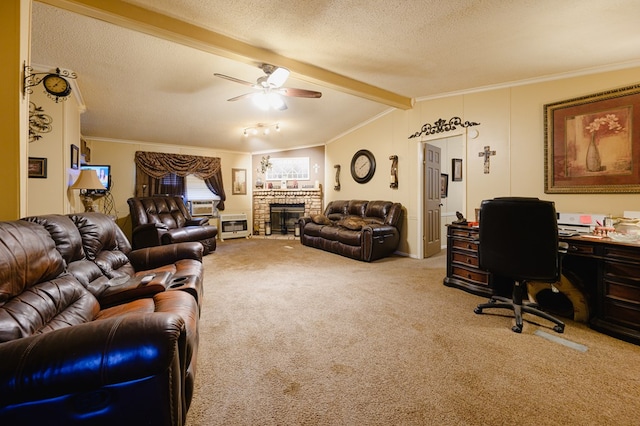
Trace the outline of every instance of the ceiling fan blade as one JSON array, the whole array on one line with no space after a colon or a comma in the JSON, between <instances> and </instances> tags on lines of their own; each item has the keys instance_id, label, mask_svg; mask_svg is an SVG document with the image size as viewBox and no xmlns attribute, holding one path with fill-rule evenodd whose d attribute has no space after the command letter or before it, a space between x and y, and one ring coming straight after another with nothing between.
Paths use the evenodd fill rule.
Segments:
<instances>
[{"instance_id":1,"label":"ceiling fan blade","mask_svg":"<svg viewBox=\"0 0 640 426\"><path fill-rule=\"evenodd\" d=\"M240 95L229 99L226 101L235 101L239 100L253 97L256 94L254 93L247 93L242 95Z\"/></svg>"},{"instance_id":2,"label":"ceiling fan blade","mask_svg":"<svg viewBox=\"0 0 640 426\"><path fill-rule=\"evenodd\" d=\"M281 88L277 92L285 96L293 97L314 98L320 98L323 94L320 92L302 89L292 88Z\"/></svg>"},{"instance_id":3,"label":"ceiling fan blade","mask_svg":"<svg viewBox=\"0 0 640 426\"><path fill-rule=\"evenodd\" d=\"M252 83L242 80L229 76L217 73L214 73L214 76L228 80L234 82L248 86L252 87L256 86Z\"/></svg>"}]
</instances>

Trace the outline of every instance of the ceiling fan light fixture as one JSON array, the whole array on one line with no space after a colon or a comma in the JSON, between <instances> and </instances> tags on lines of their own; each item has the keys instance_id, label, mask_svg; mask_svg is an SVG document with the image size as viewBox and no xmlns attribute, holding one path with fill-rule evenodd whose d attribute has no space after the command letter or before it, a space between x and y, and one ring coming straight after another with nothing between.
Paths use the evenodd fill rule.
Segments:
<instances>
[{"instance_id":1,"label":"ceiling fan light fixture","mask_svg":"<svg viewBox=\"0 0 640 426\"><path fill-rule=\"evenodd\" d=\"M275 93L269 93L266 95L268 102L268 103L273 109L282 110L286 109L286 105L282 98L279 94Z\"/></svg>"},{"instance_id":2,"label":"ceiling fan light fixture","mask_svg":"<svg viewBox=\"0 0 640 426\"><path fill-rule=\"evenodd\" d=\"M281 87L286 81L290 75L290 71L286 68L278 67L269 75L267 81L270 86L275 87Z\"/></svg>"},{"instance_id":3,"label":"ceiling fan light fixture","mask_svg":"<svg viewBox=\"0 0 640 426\"><path fill-rule=\"evenodd\" d=\"M265 111L269 109L270 104L266 94L264 93L256 93L252 98L253 103L260 109Z\"/></svg>"}]
</instances>

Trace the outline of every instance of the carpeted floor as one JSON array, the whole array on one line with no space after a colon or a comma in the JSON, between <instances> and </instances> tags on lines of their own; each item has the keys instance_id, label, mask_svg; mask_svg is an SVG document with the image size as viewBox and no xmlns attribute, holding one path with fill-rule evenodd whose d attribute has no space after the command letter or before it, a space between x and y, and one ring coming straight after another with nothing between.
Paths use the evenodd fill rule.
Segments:
<instances>
[{"instance_id":1,"label":"carpeted floor","mask_svg":"<svg viewBox=\"0 0 640 426\"><path fill-rule=\"evenodd\" d=\"M472 309L485 299L443 286L445 254L427 260L393 257L368 264L300 245L299 241L255 238L222 241L214 254L205 257L205 301L203 306L195 394L188 416L188 425L510 425L640 425L640 347L600 334L579 323L567 321L566 333L557 336L543 320L526 321L522 335L510 331L513 321L506 311L476 315ZM541 330L586 347L586 352L541 337L534 332Z\"/></svg>"}]
</instances>

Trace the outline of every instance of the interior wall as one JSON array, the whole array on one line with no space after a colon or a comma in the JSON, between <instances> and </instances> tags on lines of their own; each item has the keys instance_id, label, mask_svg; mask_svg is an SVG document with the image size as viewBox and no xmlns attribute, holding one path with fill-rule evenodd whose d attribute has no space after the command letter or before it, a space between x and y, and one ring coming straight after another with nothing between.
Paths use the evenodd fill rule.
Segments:
<instances>
[{"instance_id":1,"label":"interior wall","mask_svg":"<svg viewBox=\"0 0 640 426\"><path fill-rule=\"evenodd\" d=\"M130 141L117 141L113 140L85 138L91 151L91 164L111 164L112 184L111 194L113 198L113 205L114 211L110 213L118 218L118 223L130 239L131 235L131 223L127 199L134 196L135 184L135 166L134 159L136 151L144 151L215 157L221 158L224 188L226 196L224 213L246 213L250 223L252 223L251 211L252 203L250 190L246 195L232 195L232 168L251 169L251 158L250 154L174 145L158 144Z\"/></svg>"},{"instance_id":2,"label":"interior wall","mask_svg":"<svg viewBox=\"0 0 640 426\"><path fill-rule=\"evenodd\" d=\"M27 178L27 216L57 213L61 214L84 209L77 195L78 191L70 190L69 186L76 180L79 170L71 169L71 144L80 147L80 116L78 100L73 96L63 101L56 102L45 95L41 86L36 86L28 98L37 106L43 109L43 113L51 116L51 132L40 134L41 138L28 144L28 157L46 158L46 178Z\"/></svg>"},{"instance_id":3,"label":"interior wall","mask_svg":"<svg viewBox=\"0 0 640 426\"><path fill-rule=\"evenodd\" d=\"M398 251L421 258L422 227L420 221L422 212L421 155L417 147L425 138L408 139L411 134L419 132L423 124L454 117L481 124L472 128L478 131L476 139L468 139L464 161L466 174L463 182L466 188L465 213L466 218L474 218L476 209L482 200L502 196L530 196L555 201L557 211L620 215L626 210L640 211L640 197L636 194L544 194L544 128L543 109L545 104L601 92L638 83L639 67L628 69L533 83L519 86L491 89L465 94L458 94L420 101L409 111L393 111L381 116L328 144L325 182L327 187L326 202L336 199L385 199L402 203L406 209L402 243ZM351 179L349 169L351 158L356 151L364 148L371 149L378 161L378 168L372 180L361 186ZM387 179L389 164L386 160L390 154L399 154L399 190L390 190ZM341 191L333 191L332 173L334 164L342 164ZM484 159L478 155L487 146L496 153L490 157L490 173L484 173ZM449 132L442 132L442 138Z\"/></svg>"}]
</instances>

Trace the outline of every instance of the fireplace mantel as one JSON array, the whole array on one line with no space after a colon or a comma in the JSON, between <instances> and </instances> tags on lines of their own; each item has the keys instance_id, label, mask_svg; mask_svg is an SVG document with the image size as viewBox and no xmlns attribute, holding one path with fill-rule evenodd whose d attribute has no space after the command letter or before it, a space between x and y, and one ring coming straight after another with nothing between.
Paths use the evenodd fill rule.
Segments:
<instances>
[{"instance_id":1,"label":"fireplace mantel","mask_svg":"<svg viewBox=\"0 0 640 426\"><path fill-rule=\"evenodd\" d=\"M305 216L321 214L323 210L322 195L322 189L310 188L291 189L253 189L253 231L254 235L265 235L265 221L270 219L270 205L275 203L280 204L304 204L305 208Z\"/></svg>"}]
</instances>

